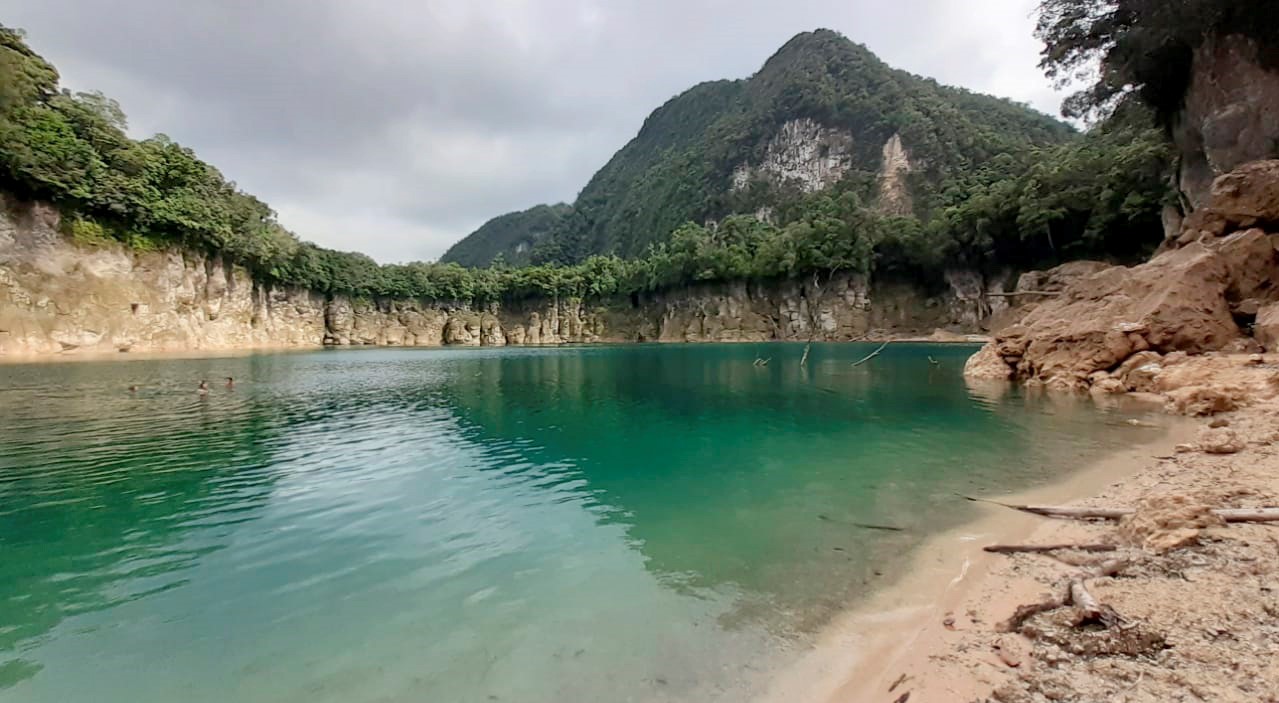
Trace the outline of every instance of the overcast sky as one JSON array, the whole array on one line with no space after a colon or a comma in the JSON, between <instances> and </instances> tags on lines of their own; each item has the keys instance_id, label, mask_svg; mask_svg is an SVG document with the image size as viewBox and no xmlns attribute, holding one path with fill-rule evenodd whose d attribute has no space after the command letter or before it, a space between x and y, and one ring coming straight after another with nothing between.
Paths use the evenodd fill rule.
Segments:
<instances>
[{"instance_id":1,"label":"overcast sky","mask_svg":"<svg viewBox=\"0 0 1279 703\"><path fill-rule=\"evenodd\" d=\"M1032 36L1034 0L322 0L0 0L0 24L27 29L29 43L59 68L66 88L103 91L124 106L134 137L166 132L278 210L282 222L303 238L331 247L365 252L384 262L432 259L490 217L543 202L571 201L593 172L634 135L650 110L701 80L748 77L794 33L830 27L871 48L890 64L952 84L1015 99L1056 115L1059 97L1036 67L1039 46Z\"/></svg>"}]
</instances>

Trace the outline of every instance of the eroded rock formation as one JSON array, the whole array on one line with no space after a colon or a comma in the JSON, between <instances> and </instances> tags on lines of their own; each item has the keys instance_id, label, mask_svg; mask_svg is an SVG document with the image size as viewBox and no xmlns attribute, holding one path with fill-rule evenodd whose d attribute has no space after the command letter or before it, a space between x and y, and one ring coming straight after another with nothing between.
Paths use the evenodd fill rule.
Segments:
<instances>
[{"instance_id":1,"label":"eroded rock formation","mask_svg":"<svg viewBox=\"0 0 1279 703\"><path fill-rule=\"evenodd\" d=\"M806 193L817 192L839 180L852 165L852 136L846 132L826 127L809 118L787 121L767 146L763 160L756 166L741 164L732 174L732 190L740 190L746 187L752 179L760 178L779 185L792 185Z\"/></svg>"},{"instance_id":2,"label":"eroded rock formation","mask_svg":"<svg viewBox=\"0 0 1279 703\"><path fill-rule=\"evenodd\" d=\"M913 202L906 179L913 167L899 134L894 134L884 145L882 153L882 163L878 185L878 209L886 214L903 216L913 214Z\"/></svg>"},{"instance_id":3,"label":"eroded rock formation","mask_svg":"<svg viewBox=\"0 0 1279 703\"><path fill-rule=\"evenodd\" d=\"M970 360L965 371L970 377L1012 379L1064 389L1090 390L1095 393L1158 392L1166 395L1178 411L1193 414L1216 412L1238 400L1233 390L1182 375L1200 373L1205 365L1182 366L1187 356L1218 352L1279 352L1279 161L1253 162L1218 178L1209 190L1211 198L1185 222L1178 238L1169 240L1152 260L1135 268L1075 263L1038 276L1023 276L1018 288L1042 288L1043 302L1026 304L1023 319L997 332L993 341Z\"/></svg>"},{"instance_id":4,"label":"eroded rock formation","mask_svg":"<svg viewBox=\"0 0 1279 703\"><path fill-rule=\"evenodd\" d=\"M927 294L913 284L840 273L829 279L706 284L626 298L593 301L541 299L483 307L418 300L358 299L267 285L218 257L179 251L133 251L118 244L76 245L60 234L58 212L44 205L26 205L0 215L0 355L45 355L76 352L173 351L362 345L393 346L487 346L640 341L686 342L792 340L838 341L890 335L930 335L936 328L975 334L1006 304L999 295L1008 277L986 279L972 271L950 271L947 289Z\"/></svg>"}]
</instances>

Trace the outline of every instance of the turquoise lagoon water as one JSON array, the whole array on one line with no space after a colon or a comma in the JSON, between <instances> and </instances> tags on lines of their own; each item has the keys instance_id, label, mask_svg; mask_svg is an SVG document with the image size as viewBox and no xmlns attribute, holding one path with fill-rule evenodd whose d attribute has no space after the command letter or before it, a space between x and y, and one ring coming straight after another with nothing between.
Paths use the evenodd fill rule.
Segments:
<instances>
[{"instance_id":1,"label":"turquoise lagoon water","mask_svg":"<svg viewBox=\"0 0 1279 703\"><path fill-rule=\"evenodd\" d=\"M922 538L973 516L952 492L1000 492L1038 484L1147 433L1089 405L967 387L959 372L971 348L895 344L865 366L853 365L872 345L815 345L808 369L799 368L802 344L310 352L236 357L0 366L0 702L46 703L521 701L742 701L761 688L775 669L802 654L828 619L873 587ZM855 523L898 526L903 532L863 529ZM202 377L214 388L204 398L193 391Z\"/></svg>"}]
</instances>

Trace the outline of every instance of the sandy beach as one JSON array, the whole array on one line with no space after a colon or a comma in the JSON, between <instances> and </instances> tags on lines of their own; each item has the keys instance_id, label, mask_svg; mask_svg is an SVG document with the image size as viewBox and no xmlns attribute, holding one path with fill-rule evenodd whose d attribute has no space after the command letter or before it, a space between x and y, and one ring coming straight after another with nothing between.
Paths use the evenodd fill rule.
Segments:
<instances>
[{"instance_id":1,"label":"sandy beach","mask_svg":"<svg viewBox=\"0 0 1279 703\"><path fill-rule=\"evenodd\" d=\"M833 623L814 652L777 680L765 701L806 700L839 703L933 703L1076 701L1274 701L1279 685L1279 528L1264 524L1222 524L1207 514L1209 508L1279 506L1279 401L1259 398L1252 406L1210 418L1161 417L1150 441L1110 455L1050 486L1011 496L981 496L1004 503L1138 508L1138 515L1118 523L1051 519L986 504L979 520L931 539L920 548L903 575ZM1071 579L1116 558L1126 564L1116 576L1088 579L1089 591L1123 619L1118 628L1071 627L1071 607L1056 608L1007 631L1005 624L1019 607L1063 597ZM998 544L1105 544L1115 551L1099 554L1067 549L1043 554L990 554L982 548ZM1128 634L1141 641L1136 650L1124 651Z\"/></svg>"}]
</instances>

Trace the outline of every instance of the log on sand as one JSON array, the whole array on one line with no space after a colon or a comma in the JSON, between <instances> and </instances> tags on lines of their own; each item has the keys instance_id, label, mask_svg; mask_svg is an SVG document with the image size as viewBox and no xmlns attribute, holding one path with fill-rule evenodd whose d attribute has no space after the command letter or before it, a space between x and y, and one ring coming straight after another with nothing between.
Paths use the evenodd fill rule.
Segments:
<instances>
[{"instance_id":1,"label":"log on sand","mask_svg":"<svg viewBox=\"0 0 1279 703\"><path fill-rule=\"evenodd\" d=\"M1112 608L1102 605L1087 588L1085 579L1090 578L1114 576L1130 564L1124 560L1117 559L1105 562L1089 572L1080 574L1067 581L1064 596L1037 603L1019 606L1010 618L998 626L998 630L1004 632L1016 632L1030 618L1041 613L1048 612L1067 606L1073 606L1080 611L1081 621L1091 621L1100 622L1109 628L1123 621Z\"/></svg>"},{"instance_id":2,"label":"log on sand","mask_svg":"<svg viewBox=\"0 0 1279 703\"><path fill-rule=\"evenodd\" d=\"M965 500L992 504L1032 514L1053 518L1117 520L1135 513L1133 508L1100 508L1057 506L1046 506L1007 504L996 501L960 495ZM1279 507L1267 507L1265 508L1233 509L1212 509L1212 513L1220 517L1227 523L1270 522L1279 522Z\"/></svg>"},{"instance_id":3,"label":"log on sand","mask_svg":"<svg viewBox=\"0 0 1279 703\"><path fill-rule=\"evenodd\" d=\"M1004 554L1027 553L1045 553L1071 550L1089 552L1112 552L1117 550L1116 545L1102 544L1052 544L1050 545L993 545L982 548L985 552Z\"/></svg>"}]
</instances>

